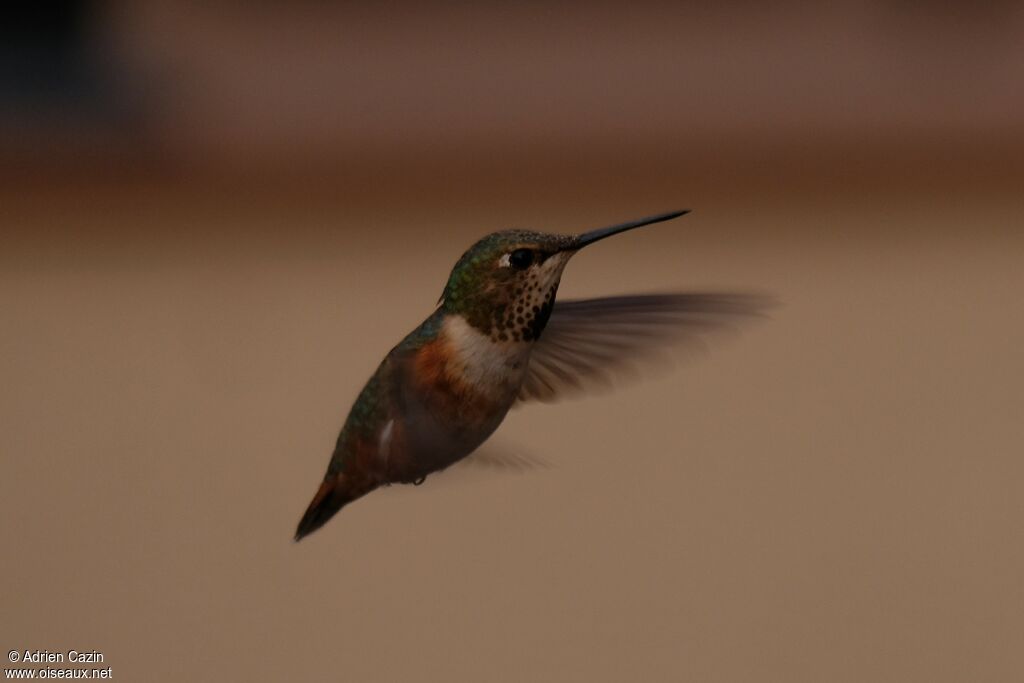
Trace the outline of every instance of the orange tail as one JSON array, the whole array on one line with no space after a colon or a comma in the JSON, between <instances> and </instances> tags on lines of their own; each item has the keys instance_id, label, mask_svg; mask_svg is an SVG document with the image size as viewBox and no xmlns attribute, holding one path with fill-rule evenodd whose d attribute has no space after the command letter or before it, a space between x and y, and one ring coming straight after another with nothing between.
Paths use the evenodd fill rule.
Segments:
<instances>
[{"instance_id":1,"label":"orange tail","mask_svg":"<svg viewBox=\"0 0 1024 683\"><path fill-rule=\"evenodd\" d=\"M371 491L374 487L355 485L343 475L326 478L312 500L298 525L295 536L296 542L321 527L345 505Z\"/></svg>"}]
</instances>

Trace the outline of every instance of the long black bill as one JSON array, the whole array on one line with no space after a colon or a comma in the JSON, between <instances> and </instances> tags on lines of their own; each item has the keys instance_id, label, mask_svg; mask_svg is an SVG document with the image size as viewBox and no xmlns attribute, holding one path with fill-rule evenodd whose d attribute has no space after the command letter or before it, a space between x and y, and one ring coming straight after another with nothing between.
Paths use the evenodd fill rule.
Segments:
<instances>
[{"instance_id":1,"label":"long black bill","mask_svg":"<svg viewBox=\"0 0 1024 683\"><path fill-rule=\"evenodd\" d=\"M578 249L609 236L644 226L673 219L689 213L689 210L681 210L657 215L621 224L589 231L578 236L573 245L572 249Z\"/></svg>"}]
</instances>

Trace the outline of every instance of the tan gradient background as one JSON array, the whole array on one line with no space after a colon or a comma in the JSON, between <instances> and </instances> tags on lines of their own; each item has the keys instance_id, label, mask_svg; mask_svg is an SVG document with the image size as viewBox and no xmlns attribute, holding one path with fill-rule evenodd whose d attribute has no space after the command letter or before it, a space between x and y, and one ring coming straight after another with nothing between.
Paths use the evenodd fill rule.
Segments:
<instances>
[{"instance_id":1,"label":"tan gradient background","mask_svg":"<svg viewBox=\"0 0 1024 683\"><path fill-rule=\"evenodd\" d=\"M317 135L284 114L244 124L231 144L213 145L218 128L173 115L124 137L99 128L66 149L25 146L35 132L7 139L0 260L0 450L1 644L9 649L100 649L119 680L1008 681L1024 676L1024 303L1024 167L1009 53L983 57L1019 26L1001 17L959 23L941 15L935 36L968 35L962 54L983 60L950 81L972 91L978 111L923 95L932 123L914 129L916 108L890 126L901 77L879 68L874 97L838 127L829 109L786 108L794 127L738 116L733 128L698 127L703 113L643 117L624 109L578 134L561 116L532 109L481 132L402 154L421 122L374 103L405 131L365 141L366 128ZM560 297L690 288L766 289L783 301L770 318L714 343L708 356L604 396L514 411L493 439L494 448L547 465L507 472L469 463L418 488L396 487L362 499L299 545L290 536L319 479L351 401L384 352L431 311L453 261L478 235L507 226L574 231L686 206L693 215L602 242L569 264ZM736 36L744 5L694 19L707 55L743 54L753 40L767 64L794 64L780 46L808 28L786 15ZM808 67L838 74L895 45L926 10L898 6L900 22L849 29L849 61ZM719 86L737 102L749 101L762 81L740 61ZM924 41L915 64L938 84L949 41ZM312 3L286 29L305 46L299 26L323 24ZM587 15L610 36L621 10ZM629 79L665 53L636 57L634 37ZM836 27L849 6L839 5L811 26ZM841 79L820 101L838 103L853 85ZM551 125L542 140L505 134ZM519 14L508 41L531 30ZM801 135L804 115L826 133ZM660 8L638 25L661 26ZM775 74L782 86L804 78ZM222 5L225 25L239 12Z\"/></svg>"}]
</instances>

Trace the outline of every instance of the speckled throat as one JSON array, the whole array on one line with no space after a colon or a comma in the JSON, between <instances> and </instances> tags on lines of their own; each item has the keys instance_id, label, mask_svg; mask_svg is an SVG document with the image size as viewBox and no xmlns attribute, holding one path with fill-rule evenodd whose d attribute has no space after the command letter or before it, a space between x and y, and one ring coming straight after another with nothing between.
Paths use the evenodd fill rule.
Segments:
<instances>
[{"instance_id":1,"label":"speckled throat","mask_svg":"<svg viewBox=\"0 0 1024 683\"><path fill-rule=\"evenodd\" d=\"M669 220L686 212L676 211L590 231L577 235L559 235L520 230L505 230L485 236L464 253L453 269L442 297L444 313L460 315L473 327L497 343L532 342L539 338L551 314L560 277L569 258L581 248L615 234L653 223Z\"/></svg>"},{"instance_id":2,"label":"speckled throat","mask_svg":"<svg viewBox=\"0 0 1024 683\"><path fill-rule=\"evenodd\" d=\"M495 342L532 342L539 338L551 314L563 270L573 252L566 251L540 256L540 261L536 267L516 275L516 280L500 286L484 286L472 307L463 308L462 314L471 325Z\"/></svg>"},{"instance_id":3,"label":"speckled throat","mask_svg":"<svg viewBox=\"0 0 1024 683\"><path fill-rule=\"evenodd\" d=\"M573 237L518 230L508 230L486 236L464 253L453 269L442 298L443 311L464 317L471 326L496 342L532 341L537 338L547 321L564 265L573 253ZM510 262L511 255L518 250L530 252L531 259L528 264Z\"/></svg>"}]
</instances>

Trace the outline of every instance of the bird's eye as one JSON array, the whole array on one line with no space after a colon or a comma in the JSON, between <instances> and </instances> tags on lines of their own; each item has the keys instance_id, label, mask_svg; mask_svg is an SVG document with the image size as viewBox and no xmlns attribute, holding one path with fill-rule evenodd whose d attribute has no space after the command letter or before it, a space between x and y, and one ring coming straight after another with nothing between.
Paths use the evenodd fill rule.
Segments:
<instances>
[{"instance_id":1,"label":"bird's eye","mask_svg":"<svg viewBox=\"0 0 1024 683\"><path fill-rule=\"evenodd\" d=\"M514 268L518 270L524 270L532 264L534 257L533 251L529 249L519 249L512 251L509 255L509 264Z\"/></svg>"}]
</instances>

